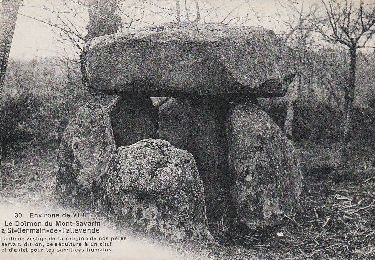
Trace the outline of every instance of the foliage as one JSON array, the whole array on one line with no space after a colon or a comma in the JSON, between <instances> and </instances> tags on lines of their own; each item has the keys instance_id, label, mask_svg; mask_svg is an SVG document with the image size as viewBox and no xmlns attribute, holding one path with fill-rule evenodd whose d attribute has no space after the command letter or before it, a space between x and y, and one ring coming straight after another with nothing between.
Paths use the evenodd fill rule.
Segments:
<instances>
[{"instance_id":1,"label":"foliage","mask_svg":"<svg viewBox=\"0 0 375 260\"><path fill-rule=\"evenodd\" d=\"M294 111L293 124L293 139L297 142L310 142L318 144L322 144L339 142L342 134L342 123L343 113L341 108L330 103L319 100L314 100L299 100L293 104ZM360 144L373 147L375 146L375 108L373 104L375 104L375 100L368 100L369 106L359 106L354 108L353 115L353 141ZM281 102L269 101L260 103L260 105L283 130L284 124L286 117L287 104L281 100Z\"/></svg>"},{"instance_id":2,"label":"foliage","mask_svg":"<svg viewBox=\"0 0 375 260\"><path fill-rule=\"evenodd\" d=\"M368 146L375 147L375 108L370 106L366 108L355 108L353 114L353 140L357 143Z\"/></svg>"},{"instance_id":3,"label":"foliage","mask_svg":"<svg viewBox=\"0 0 375 260\"><path fill-rule=\"evenodd\" d=\"M67 65L65 59L63 65L58 59L40 59L42 60L22 61L10 61L7 73L4 89L4 97L1 103L1 142L6 150L18 148L23 143L32 141L33 145L54 146L58 145L62 133L67 123L70 116L84 99L85 92L82 87L80 77L79 63L72 61Z\"/></svg>"},{"instance_id":4,"label":"foliage","mask_svg":"<svg viewBox=\"0 0 375 260\"><path fill-rule=\"evenodd\" d=\"M1 105L0 110L0 116L2 119L0 122L0 141L3 149L3 153L6 154L9 149L18 143L26 141L31 141L35 135L39 126L30 124L30 122L36 115L39 111L41 104L40 99L34 95L24 92L19 95L15 96L7 96Z\"/></svg>"},{"instance_id":5,"label":"foliage","mask_svg":"<svg viewBox=\"0 0 375 260\"><path fill-rule=\"evenodd\" d=\"M293 126L293 134L294 140L299 141L306 140L315 142L319 143L323 142L336 142L340 140L341 128L342 117L342 113L338 110L332 107L327 104L322 102L312 103L313 102L307 103L297 102L294 107L295 110Z\"/></svg>"}]
</instances>

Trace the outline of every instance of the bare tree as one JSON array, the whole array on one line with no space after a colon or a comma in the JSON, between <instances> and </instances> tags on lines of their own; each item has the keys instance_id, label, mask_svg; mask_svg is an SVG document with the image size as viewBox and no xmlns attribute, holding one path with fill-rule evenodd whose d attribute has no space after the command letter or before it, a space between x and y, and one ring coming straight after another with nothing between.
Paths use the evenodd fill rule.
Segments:
<instances>
[{"instance_id":1,"label":"bare tree","mask_svg":"<svg viewBox=\"0 0 375 260\"><path fill-rule=\"evenodd\" d=\"M181 22L181 5L180 0L176 0L176 19L178 24L182 23Z\"/></svg>"},{"instance_id":2,"label":"bare tree","mask_svg":"<svg viewBox=\"0 0 375 260\"><path fill-rule=\"evenodd\" d=\"M122 25L121 21L121 17L118 15L117 10L119 7L119 0L98 0L89 5L89 23L87 27L88 31L86 38L89 39L99 36L116 33L120 29Z\"/></svg>"},{"instance_id":3,"label":"bare tree","mask_svg":"<svg viewBox=\"0 0 375 260\"><path fill-rule=\"evenodd\" d=\"M18 11L22 3L22 0L2 0L0 3L0 93L2 93L5 75L11 46L17 18Z\"/></svg>"},{"instance_id":4,"label":"bare tree","mask_svg":"<svg viewBox=\"0 0 375 260\"><path fill-rule=\"evenodd\" d=\"M116 12L119 6L118 0L98 0L89 5L89 20L87 28L88 32L84 40L87 41L95 37L116 33L121 27L121 18ZM83 84L87 86L89 84L87 75L86 70L86 51L84 47L80 55L80 59L82 78Z\"/></svg>"},{"instance_id":5,"label":"bare tree","mask_svg":"<svg viewBox=\"0 0 375 260\"><path fill-rule=\"evenodd\" d=\"M2 0L0 3L0 101L2 96L5 76L8 62L9 55L13 38L17 17L18 11L22 3L22 0ZM2 163L2 144L0 144L0 166ZM0 173L0 189L2 186L2 177Z\"/></svg>"},{"instance_id":6,"label":"bare tree","mask_svg":"<svg viewBox=\"0 0 375 260\"><path fill-rule=\"evenodd\" d=\"M200 21L201 17L200 7L199 0L193 0L195 8L196 13L195 15L195 19L193 20L191 20L190 15L190 9L189 4L187 0L184 0L185 17L188 22L193 22L195 23ZM178 24L180 24L182 19L181 4L180 0L175 0L176 2L176 19Z\"/></svg>"},{"instance_id":7,"label":"bare tree","mask_svg":"<svg viewBox=\"0 0 375 260\"><path fill-rule=\"evenodd\" d=\"M118 14L119 0L61 0L57 6L52 0L51 4L46 4L41 7L50 15L48 15L49 19L40 18L21 14L21 15L26 17L48 25L52 28L59 37L57 39L64 46L72 46L66 50L67 53L73 50L76 56L79 56L79 60L82 78L82 83L87 87L89 83L86 73L85 57L86 53L84 46L91 39L95 37L117 32L122 26L121 18ZM67 54L64 61L63 58L63 64L69 67L69 63L74 61ZM88 20L86 17L88 12Z\"/></svg>"},{"instance_id":8,"label":"bare tree","mask_svg":"<svg viewBox=\"0 0 375 260\"><path fill-rule=\"evenodd\" d=\"M287 94L285 98L286 106L286 116L284 124L284 130L286 135L291 138L293 137L294 108L297 101L303 98L302 88L304 81L311 75L308 75L310 70L311 61L312 45L314 41L312 37L312 33L309 27L308 19L315 13L315 8L310 5L306 6L303 2L299 3L293 0L282 1L280 0L278 2L279 7L278 12L275 18L277 23L285 25L285 31L281 33L281 35L286 44L292 47L297 61L299 70L293 82L289 85ZM282 14L279 12L288 13L288 15Z\"/></svg>"},{"instance_id":9,"label":"bare tree","mask_svg":"<svg viewBox=\"0 0 375 260\"><path fill-rule=\"evenodd\" d=\"M356 74L358 50L365 47L375 33L375 3L366 3L362 0L358 1L350 0L338 1L340 0L321 0L322 7L320 12L316 12L310 21L315 31L327 42L341 45L347 49L350 57L349 66L348 81L344 90L345 94L344 112L343 143L343 164L346 165L348 164L349 143L351 138L352 118L356 84Z\"/></svg>"}]
</instances>

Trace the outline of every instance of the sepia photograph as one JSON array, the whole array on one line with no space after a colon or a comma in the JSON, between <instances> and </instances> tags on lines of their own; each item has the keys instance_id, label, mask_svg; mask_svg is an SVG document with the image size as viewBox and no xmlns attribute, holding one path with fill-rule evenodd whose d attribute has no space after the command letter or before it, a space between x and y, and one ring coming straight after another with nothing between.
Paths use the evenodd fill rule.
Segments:
<instances>
[{"instance_id":1,"label":"sepia photograph","mask_svg":"<svg viewBox=\"0 0 375 260\"><path fill-rule=\"evenodd\" d=\"M299 259L375 259L375 0L0 0L0 259L198 260Z\"/></svg>"}]
</instances>

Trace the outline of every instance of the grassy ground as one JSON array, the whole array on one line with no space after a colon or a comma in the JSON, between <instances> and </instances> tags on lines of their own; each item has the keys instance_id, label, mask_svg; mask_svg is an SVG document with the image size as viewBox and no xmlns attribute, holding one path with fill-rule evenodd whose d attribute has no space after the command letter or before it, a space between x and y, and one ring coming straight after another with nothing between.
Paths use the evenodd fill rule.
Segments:
<instances>
[{"instance_id":1,"label":"grassy ground","mask_svg":"<svg viewBox=\"0 0 375 260\"><path fill-rule=\"evenodd\" d=\"M28 203L47 201L53 201L53 188L55 185L55 180L54 176L58 169L57 160L57 155L56 150L43 149L39 147L30 146L13 153L2 162L1 171L1 182L3 187L0 191L0 198L7 200L11 200L16 198Z\"/></svg>"},{"instance_id":2,"label":"grassy ground","mask_svg":"<svg viewBox=\"0 0 375 260\"><path fill-rule=\"evenodd\" d=\"M328 150L332 155L337 147L314 147L310 144L301 146L301 151L304 155L304 170L305 180L301 212L293 218L286 218L282 225L252 235L238 241L242 246L212 246L208 249L212 258L223 259L375 259L375 168L372 162L373 151L359 148L353 155L353 178L339 179L340 173L321 165L315 171L311 171L313 158L319 158L326 155ZM4 161L2 166L3 188L0 192L0 202L7 202L12 203L21 199L24 202L38 203L53 202L54 175L57 170L56 152L30 146ZM326 156L326 161L335 160ZM322 162L323 158L314 160Z\"/></svg>"}]
</instances>

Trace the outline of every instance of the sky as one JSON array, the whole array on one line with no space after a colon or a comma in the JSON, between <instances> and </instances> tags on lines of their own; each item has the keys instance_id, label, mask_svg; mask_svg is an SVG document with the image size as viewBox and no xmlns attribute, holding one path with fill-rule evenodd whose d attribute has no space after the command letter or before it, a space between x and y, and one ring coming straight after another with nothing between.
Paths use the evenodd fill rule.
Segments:
<instances>
[{"instance_id":1,"label":"sky","mask_svg":"<svg viewBox=\"0 0 375 260\"><path fill-rule=\"evenodd\" d=\"M66 10L59 5L59 0L24 0L24 4L20 9L17 22L10 55L11 58L29 60L38 57L45 57L69 55L74 56L73 48L70 48L69 44L62 44L59 40L58 30L52 28L48 25L29 17L50 22L55 20L56 16L53 11L61 11ZM213 6L217 7L218 16L224 17L231 12L228 21L233 16L241 16L245 17L248 12L255 25L259 24L252 8L255 7L260 13L264 13L265 19L269 19L265 16L275 12L275 1L269 0L215 0L202 0L202 6ZM145 16L144 20L155 21L161 21L165 18L159 18L166 15L150 13ZM77 25L84 29L87 21L83 20L77 20L73 17L70 18ZM159 0L158 5L167 5L171 8L174 8L173 2L168 2L165 0ZM127 0L128 6L136 6L133 4L140 0ZM82 9L83 16L87 15L87 9ZM52 11L45 9L53 9ZM192 16L195 14L189 14Z\"/></svg>"},{"instance_id":2,"label":"sky","mask_svg":"<svg viewBox=\"0 0 375 260\"><path fill-rule=\"evenodd\" d=\"M10 55L11 58L28 60L41 57L64 56L75 57L77 52L75 48L67 42L61 43L61 38L58 30L52 28L51 26L37 20L53 23L57 23L56 13L59 12L61 16L66 18L79 29L80 33L85 34L85 29L88 19L87 9L73 5L69 6L62 5L62 0L24 0L24 4L20 9L17 22ZM202 17L209 22L214 22L221 21L226 17L226 21L230 21L234 23L247 25L260 26L275 30L285 30L285 25L282 21L287 20L290 15L286 9L280 4L290 0L199 0L200 2ZM141 22L134 22L131 26L144 26L151 23L162 23L174 19L175 5L175 0L124 0L124 4L120 10L124 23L128 23L129 19L138 18ZM193 0L187 0L190 17L194 17L195 13L195 9ZM307 7L318 0L300 0L299 6L303 5ZM167 14L167 9L171 10L172 15ZM183 9L182 15L187 16ZM165 8L162 12L160 8ZM236 21L236 17L241 19ZM185 1L180 0L182 4Z\"/></svg>"},{"instance_id":3,"label":"sky","mask_svg":"<svg viewBox=\"0 0 375 260\"><path fill-rule=\"evenodd\" d=\"M44 10L44 5L49 4L49 7L51 7L50 1L38 0L24 0L24 5L20 8L18 16L10 54L10 57L16 59L22 59L29 60L38 57L42 57L61 56L66 54L61 43L58 40L60 35L51 26L31 18L30 17L49 22L54 20L55 16L52 12Z\"/></svg>"},{"instance_id":4,"label":"sky","mask_svg":"<svg viewBox=\"0 0 375 260\"><path fill-rule=\"evenodd\" d=\"M16 27L13 39L10 57L15 58L26 59L30 59L34 56L46 56L53 55L55 52L56 41L49 26L42 24L38 22L22 16L18 15ZM21 6L20 13L30 14L31 13L29 9Z\"/></svg>"}]
</instances>

